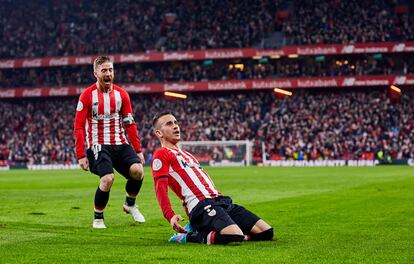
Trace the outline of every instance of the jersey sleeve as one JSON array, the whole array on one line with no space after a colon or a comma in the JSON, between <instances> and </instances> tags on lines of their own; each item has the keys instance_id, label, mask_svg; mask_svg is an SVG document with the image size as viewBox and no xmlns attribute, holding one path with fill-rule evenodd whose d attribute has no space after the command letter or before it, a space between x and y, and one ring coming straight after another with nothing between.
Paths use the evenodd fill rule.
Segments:
<instances>
[{"instance_id":1,"label":"jersey sleeve","mask_svg":"<svg viewBox=\"0 0 414 264\"><path fill-rule=\"evenodd\" d=\"M85 157L85 126L91 102L90 94L84 91L79 98L78 104L77 104L74 124L74 128L75 148L76 156L78 160Z\"/></svg>"},{"instance_id":2,"label":"jersey sleeve","mask_svg":"<svg viewBox=\"0 0 414 264\"><path fill-rule=\"evenodd\" d=\"M141 146L140 139L138 135L138 130L133 116L131 102L130 103L130 98L128 94L125 90L122 90L122 106L121 111L123 123L128 136L128 138L132 146L137 153L141 152Z\"/></svg>"},{"instance_id":3,"label":"jersey sleeve","mask_svg":"<svg viewBox=\"0 0 414 264\"><path fill-rule=\"evenodd\" d=\"M151 164L152 172L154 179L154 184L157 200L161 208L164 218L169 222L175 214L172 208L170 200L168 194L168 179L169 169L170 163L169 165L168 153L164 149L160 149L155 153Z\"/></svg>"}]
</instances>

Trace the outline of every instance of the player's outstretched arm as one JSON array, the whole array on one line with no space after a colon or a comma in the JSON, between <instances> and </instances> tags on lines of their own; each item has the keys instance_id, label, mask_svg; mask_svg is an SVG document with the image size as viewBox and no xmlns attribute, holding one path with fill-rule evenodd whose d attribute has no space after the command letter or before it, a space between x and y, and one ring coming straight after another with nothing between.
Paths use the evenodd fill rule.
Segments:
<instances>
[{"instance_id":1,"label":"player's outstretched arm","mask_svg":"<svg viewBox=\"0 0 414 264\"><path fill-rule=\"evenodd\" d=\"M182 216L180 215L174 215L170 220L170 224L175 231L179 233L187 233L187 231L181 226L179 222L184 220Z\"/></svg>"},{"instance_id":2,"label":"player's outstretched arm","mask_svg":"<svg viewBox=\"0 0 414 264\"><path fill-rule=\"evenodd\" d=\"M168 196L168 180L167 176L160 176L155 178L154 179L155 189L157 200L161 208L163 214L167 221L171 223L171 219L176 215L172 209L170 200Z\"/></svg>"}]
</instances>

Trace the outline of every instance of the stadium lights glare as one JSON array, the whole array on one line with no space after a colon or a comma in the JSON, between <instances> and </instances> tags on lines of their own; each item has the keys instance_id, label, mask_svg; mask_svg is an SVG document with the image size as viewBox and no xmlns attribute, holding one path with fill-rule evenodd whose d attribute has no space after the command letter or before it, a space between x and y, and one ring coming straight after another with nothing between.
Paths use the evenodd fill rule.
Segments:
<instances>
[{"instance_id":1,"label":"stadium lights glare","mask_svg":"<svg viewBox=\"0 0 414 264\"><path fill-rule=\"evenodd\" d=\"M292 92L278 88L274 88L274 92L277 93L283 94L289 96L293 95L292 94Z\"/></svg>"},{"instance_id":2,"label":"stadium lights glare","mask_svg":"<svg viewBox=\"0 0 414 264\"><path fill-rule=\"evenodd\" d=\"M253 56L252 58L255 60L259 60L263 57L261 56Z\"/></svg>"},{"instance_id":3,"label":"stadium lights glare","mask_svg":"<svg viewBox=\"0 0 414 264\"><path fill-rule=\"evenodd\" d=\"M273 59L278 59L282 56L275 54L277 55L271 55L270 58Z\"/></svg>"},{"instance_id":4,"label":"stadium lights glare","mask_svg":"<svg viewBox=\"0 0 414 264\"><path fill-rule=\"evenodd\" d=\"M392 85L391 84L390 89L398 93L401 93L401 89L394 85Z\"/></svg>"},{"instance_id":5,"label":"stadium lights glare","mask_svg":"<svg viewBox=\"0 0 414 264\"><path fill-rule=\"evenodd\" d=\"M242 71L244 70L244 64L240 63L239 64L235 64L234 67L236 69L238 69Z\"/></svg>"},{"instance_id":6,"label":"stadium lights glare","mask_svg":"<svg viewBox=\"0 0 414 264\"><path fill-rule=\"evenodd\" d=\"M300 56L297 54L290 54L289 53L288 58L297 58Z\"/></svg>"},{"instance_id":7,"label":"stadium lights glare","mask_svg":"<svg viewBox=\"0 0 414 264\"><path fill-rule=\"evenodd\" d=\"M163 95L176 98L185 99L187 98L187 95L173 92L169 92L167 91L163 93L165 94Z\"/></svg>"}]
</instances>

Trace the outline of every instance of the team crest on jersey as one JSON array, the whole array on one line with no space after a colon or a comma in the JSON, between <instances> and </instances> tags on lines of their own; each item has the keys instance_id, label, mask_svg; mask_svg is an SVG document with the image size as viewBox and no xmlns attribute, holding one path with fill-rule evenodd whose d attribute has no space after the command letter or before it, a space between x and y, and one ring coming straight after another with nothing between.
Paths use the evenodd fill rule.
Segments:
<instances>
[{"instance_id":1,"label":"team crest on jersey","mask_svg":"<svg viewBox=\"0 0 414 264\"><path fill-rule=\"evenodd\" d=\"M155 171L157 171L161 169L162 165L162 164L161 160L157 159L154 159L152 166L152 169Z\"/></svg>"},{"instance_id":2,"label":"team crest on jersey","mask_svg":"<svg viewBox=\"0 0 414 264\"><path fill-rule=\"evenodd\" d=\"M82 111L83 109L83 104L80 100L77 105L76 111Z\"/></svg>"}]
</instances>

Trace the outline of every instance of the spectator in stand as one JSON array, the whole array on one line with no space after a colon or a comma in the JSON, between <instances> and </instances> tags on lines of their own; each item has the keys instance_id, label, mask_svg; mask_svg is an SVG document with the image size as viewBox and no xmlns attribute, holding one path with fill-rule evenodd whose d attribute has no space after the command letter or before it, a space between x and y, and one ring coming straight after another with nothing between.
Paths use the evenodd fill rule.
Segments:
<instances>
[{"instance_id":1,"label":"spectator in stand","mask_svg":"<svg viewBox=\"0 0 414 264\"><path fill-rule=\"evenodd\" d=\"M1 0L0 16L3 27L0 28L0 39L7 39L0 48L0 58L62 56L92 54L106 54L138 52L160 49L165 50L181 50L211 48L248 47L261 42L264 37L274 31L274 14L281 4L282 0L248 1L177 1L173 3L165 0L157 1L100 1L99 3L87 1L72 1L68 2L50 1L45 2L33 1L28 2L20 0L13 1ZM108 23L106 17L115 17ZM93 29L97 29L93 35L88 33ZM99 47L89 44L99 42ZM169 21L169 17L174 17L176 21Z\"/></svg>"},{"instance_id":2,"label":"spectator in stand","mask_svg":"<svg viewBox=\"0 0 414 264\"><path fill-rule=\"evenodd\" d=\"M282 24L286 44L353 43L359 42L408 41L414 40L414 32L413 28L414 16L409 7L399 11L395 1L377 0L360 1L356 0L342 1L334 1L318 0L314 1L298 0L224 1L217 0L207 1L177 1L173 2L165 0L153 1L100 1L99 3L91 1L44 1L0 0L0 15L1 19L0 38L4 40L0 48L0 58L5 59L11 58L105 54L140 52L155 50L169 51L229 48L262 47L266 37L271 36ZM277 11L289 12L287 21L280 21L277 17ZM106 22L106 17L115 17L110 22ZM92 29L96 29L94 35L88 34ZM99 47L89 44L99 42Z\"/></svg>"},{"instance_id":3,"label":"spectator in stand","mask_svg":"<svg viewBox=\"0 0 414 264\"><path fill-rule=\"evenodd\" d=\"M271 1L266 0L262 1L213 1L203 2L192 1L188 2L186 6L181 6L176 9L177 16L172 24L166 32L165 40L161 46L161 50L191 50L235 47L239 48L246 47L250 47L263 41L264 37L275 30L275 16L276 10L282 7L284 1L278 0Z\"/></svg>"},{"instance_id":4,"label":"spectator in stand","mask_svg":"<svg viewBox=\"0 0 414 264\"><path fill-rule=\"evenodd\" d=\"M51 1L32 1L28 2L20 0L14 1L2 0L0 12L3 26L0 32L1 39L8 39L0 48L0 58L63 56L85 54L136 52L154 49L154 45L159 37L159 31L155 29L159 27L163 14L169 5L169 1L162 1L152 2L142 1L138 2L130 0L120 2L106 1L97 2L83 1L71 1L67 2ZM106 17L115 17L111 22L107 23ZM89 32L95 28L93 37ZM99 41L100 45L89 45Z\"/></svg>"},{"instance_id":5,"label":"spectator in stand","mask_svg":"<svg viewBox=\"0 0 414 264\"><path fill-rule=\"evenodd\" d=\"M256 60L243 60L235 63L231 60L223 60L215 61L213 65L205 65L201 62L194 61L136 64L122 64L117 67L117 78L124 83L180 82L185 81L192 82L214 80L236 80L302 77L352 76L371 75L410 74L414 73L414 59L410 56L398 54L391 54L375 60L372 55L364 55L349 57L338 56L328 57L325 61L317 62L314 57L302 57L293 60L286 58L275 60L270 60L266 63L261 63ZM70 66L66 67L32 68L22 69L6 69L0 70L0 87L10 88L19 87L33 87L79 85L85 85L93 81L93 77L90 73L88 66ZM243 63L243 67L235 66Z\"/></svg>"},{"instance_id":6,"label":"spectator in stand","mask_svg":"<svg viewBox=\"0 0 414 264\"><path fill-rule=\"evenodd\" d=\"M75 160L73 150L74 146L73 142L73 138L67 130L67 124L73 123L73 117L69 116L72 111L69 106L71 101L76 104L75 100L69 99L63 100L68 104L60 104L61 100L53 101L27 100L22 103L14 101L6 102L2 102L0 109L1 116L0 121L2 129L0 132L0 140L5 150L3 153L7 153L7 159L10 164L20 163L37 164L74 164ZM48 109L47 114L42 109Z\"/></svg>"},{"instance_id":7,"label":"spectator in stand","mask_svg":"<svg viewBox=\"0 0 414 264\"><path fill-rule=\"evenodd\" d=\"M175 109L180 114L179 119L183 121L181 128L185 136L183 140L254 140L253 156L256 161L261 160L262 149L261 142L265 142L267 159L302 159L307 160L330 159L387 159L414 158L414 104L411 99L414 94L411 90L404 93L399 104L393 104L382 89L373 89L365 91L321 92L299 91L291 97L282 99L274 97L270 92L222 93L206 95L205 93L193 94L185 102L160 98L160 95L136 95L131 98L137 120L144 155L148 156L158 145L149 125L152 118L147 113L159 112L163 109ZM73 123L72 106L76 103L74 99L54 99L50 100L44 101L36 99L31 100L5 101L0 104L0 146L7 150L7 159L10 164L22 162L32 164L77 164L74 156L72 135L66 128L68 124ZM224 152L207 153L212 159L224 154ZM52 110L46 113L42 109Z\"/></svg>"},{"instance_id":8,"label":"spectator in stand","mask_svg":"<svg viewBox=\"0 0 414 264\"><path fill-rule=\"evenodd\" d=\"M361 1L356 0L342 1L330 1L318 0L314 1L298 0L294 0L293 7L294 12L289 17L291 18L283 25L286 38L286 44L315 44L338 43L346 44L372 42L399 41L410 41L414 40L414 32L412 28L413 15L407 13L400 15L396 10L396 1L375 0Z\"/></svg>"}]
</instances>

